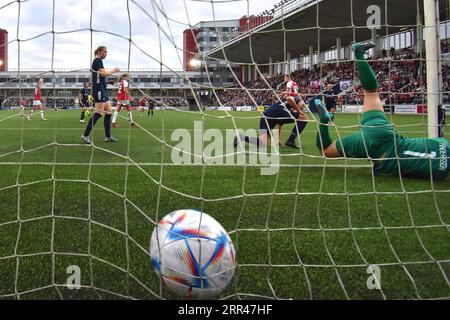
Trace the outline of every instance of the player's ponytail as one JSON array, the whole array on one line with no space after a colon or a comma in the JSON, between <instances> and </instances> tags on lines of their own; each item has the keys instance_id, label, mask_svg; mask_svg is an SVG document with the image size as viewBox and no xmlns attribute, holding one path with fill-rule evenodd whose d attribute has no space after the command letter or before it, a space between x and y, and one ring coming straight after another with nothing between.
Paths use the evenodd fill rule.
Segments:
<instances>
[{"instance_id":1,"label":"player's ponytail","mask_svg":"<svg viewBox=\"0 0 450 320\"><path fill-rule=\"evenodd\" d=\"M99 46L94 52L94 56L97 56L99 52L100 52L106 49L106 47L104 46Z\"/></svg>"}]
</instances>

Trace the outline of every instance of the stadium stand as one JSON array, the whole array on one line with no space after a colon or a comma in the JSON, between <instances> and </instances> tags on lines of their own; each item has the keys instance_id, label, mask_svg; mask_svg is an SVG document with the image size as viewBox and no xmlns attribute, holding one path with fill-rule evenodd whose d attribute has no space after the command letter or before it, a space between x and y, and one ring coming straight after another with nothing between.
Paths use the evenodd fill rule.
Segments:
<instances>
[{"instance_id":1,"label":"stadium stand","mask_svg":"<svg viewBox=\"0 0 450 320\"><path fill-rule=\"evenodd\" d=\"M425 62L412 49L408 48L397 52L393 51L378 59L372 61L372 65L378 77L383 100L388 103L395 104L417 104L426 102L426 83ZM334 62L316 65L309 69L300 69L291 73L292 79L299 84L301 93L304 99L313 97L321 92L325 84L329 83L336 84L342 81L353 81L355 68L353 62L343 62L338 65ZM276 98L273 93L272 89L281 89L283 85L283 75L279 74L273 77L262 80L243 83L258 105L271 105ZM243 90L229 89L216 91L220 104L214 95L210 95L203 103L208 106L215 106L219 105L232 106L255 105L248 93ZM354 88L342 97L342 104L354 105L361 101L362 91L358 83L354 83ZM444 88L444 104L450 101L449 91L450 85L450 66L444 64L442 69ZM448 45L442 46L449 49ZM320 86L318 81L320 78Z\"/></svg>"}]
</instances>

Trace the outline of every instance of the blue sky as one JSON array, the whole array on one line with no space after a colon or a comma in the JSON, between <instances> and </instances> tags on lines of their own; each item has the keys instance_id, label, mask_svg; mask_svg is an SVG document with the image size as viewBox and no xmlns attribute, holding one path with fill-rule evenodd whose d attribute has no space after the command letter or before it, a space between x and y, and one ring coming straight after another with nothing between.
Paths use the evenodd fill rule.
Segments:
<instances>
[{"instance_id":1,"label":"blue sky","mask_svg":"<svg viewBox=\"0 0 450 320\"><path fill-rule=\"evenodd\" d=\"M234 19L249 14L258 14L266 9L270 9L279 1L267 0L239 0L233 1L215 0L213 6L210 0L93 0L92 28L95 32L90 33L91 15L91 0L54 0L55 6L53 11L53 0L0 0L0 28L8 30L9 50L9 69L21 68L51 68L53 62L53 68L88 69L92 58L91 49L91 39L93 49L99 45L107 45L109 53L105 63L105 67L138 68L159 68L159 60L170 68L178 70L182 68L182 33L184 29L201 21L213 20L214 15L219 19ZM130 56L129 53L130 21L131 21L131 38L138 48L132 45ZM53 38L52 29L57 33ZM108 33L119 34L122 38ZM130 20L128 17L128 8L130 13Z\"/></svg>"}]
</instances>

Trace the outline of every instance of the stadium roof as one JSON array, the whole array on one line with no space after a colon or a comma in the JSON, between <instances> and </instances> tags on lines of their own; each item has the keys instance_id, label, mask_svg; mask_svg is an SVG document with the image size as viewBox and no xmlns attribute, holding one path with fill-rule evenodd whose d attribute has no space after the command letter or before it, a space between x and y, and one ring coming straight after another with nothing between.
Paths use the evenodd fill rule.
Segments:
<instances>
[{"instance_id":1,"label":"stadium roof","mask_svg":"<svg viewBox=\"0 0 450 320\"><path fill-rule=\"evenodd\" d=\"M273 62L285 61L285 52L290 52L292 57L309 54L309 48L311 44L316 52L320 48L321 52L329 50L336 46L336 38L341 37L343 47L348 45L355 41L363 41L371 38L371 31L367 27L367 21L370 16L367 12L368 6L377 5L381 10L381 29L377 30L377 35L382 36L399 32L416 26L417 16L419 4L419 12L423 13L423 0L401 0L305 0L303 5L285 15L283 19L275 19L227 43L222 47L218 47L205 54L209 57L239 63L252 63L252 55L255 63L264 64L269 62L269 57L273 57ZM445 8L445 0L440 0L441 8ZM352 10L354 27L352 25Z\"/></svg>"}]
</instances>

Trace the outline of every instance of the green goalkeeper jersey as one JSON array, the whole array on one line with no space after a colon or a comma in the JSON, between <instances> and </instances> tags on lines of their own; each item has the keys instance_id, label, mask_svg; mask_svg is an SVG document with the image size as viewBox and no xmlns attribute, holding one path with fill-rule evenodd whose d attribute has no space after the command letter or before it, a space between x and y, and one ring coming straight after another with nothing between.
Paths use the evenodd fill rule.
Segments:
<instances>
[{"instance_id":1,"label":"green goalkeeper jersey","mask_svg":"<svg viewBox=\"0 0 450 320\"><path fill-rule=\"evenodd\" d=\"M388 173L396 175L400 174L405 177L428 178L431 176L435 179L441 180L447 178L449 171L448 158L450 154L450 149L449 144L445 139L439 138L434 139L418 138L405 138L399 135L388 120L383 112L374 110L366 112L362 115L360 132L344 137L337 141L337 147L342 156L356 158L367 158L374 159L374 170L376 174L381 173Z\"/></svg>"},{"instance_id":2,"label":"green goalkeeper jersey","mask_svg":"<svg viewBox=\"0 0 450 320\"><path fill-rule=\"evenodd\" d=\"M386 154L387 160L378 162L374 168L376 173L392 173L396 175L400 173L404 177L428 178L432 175L434 179L441 180L446 178L449 172L448 158L450 153L449 143L444 139L407 138L399 137L396 148L393 144Z\"/></svg>"}]
</instances>

